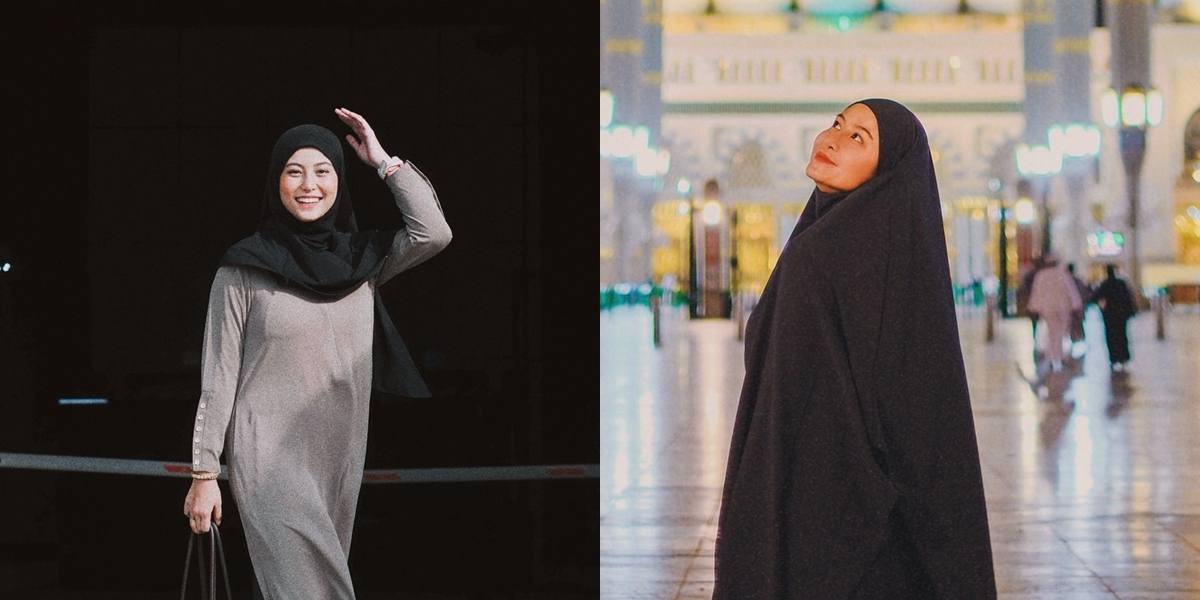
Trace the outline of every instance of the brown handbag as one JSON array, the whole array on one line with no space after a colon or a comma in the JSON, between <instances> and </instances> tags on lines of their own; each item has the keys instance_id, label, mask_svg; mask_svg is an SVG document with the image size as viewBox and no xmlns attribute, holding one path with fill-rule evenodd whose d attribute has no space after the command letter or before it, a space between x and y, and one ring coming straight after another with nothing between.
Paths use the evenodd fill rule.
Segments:
<instances>
[{"instance_id":1,"label":"brown handbag","mask_svg":"<svg viewBox=\"0 0 1200 600\"><path fill-rule=\"evenodd\" d=\"M200 600L217 600L216 582L217 570L217 562L219 561L226 591L226 598L231 600L232 596L230 583L224 557L224 553L217 525L210 522L211 529L207 536L209 543L209 561L206 569L205 554L202 543L197 551L200 586ZM188 578L192 561L191 558L193 547L197 545L196 540L206 535L192 532L189 538L185 560L180 600L186 600Z\"/></svg>"}]
</instances>

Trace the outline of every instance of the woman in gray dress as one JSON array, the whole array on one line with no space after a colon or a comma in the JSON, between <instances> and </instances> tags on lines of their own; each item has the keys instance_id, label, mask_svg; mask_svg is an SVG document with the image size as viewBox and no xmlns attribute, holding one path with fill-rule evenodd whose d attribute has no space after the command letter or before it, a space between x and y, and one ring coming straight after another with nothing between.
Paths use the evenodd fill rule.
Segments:
<instances>
[{"instance_id":1,"label":"woman in gray dress","mask_svg":"<svg viewBox=\"0 0 1200 600\"><path fill-rule=\"evenodd\" d=\"M221 520L221 495L216 482L223 450L228 462L230 485L241 516L258 585L265 599L338 599L355 597L347 563L365 455L369 401L372 388L413 397L429 395L379 299L378 287L393 276L431 257L447 245L452 237L431 184L412 164L387 154L364 118L341 107L334 112L354 133L345 137L361 161L375 169L391 190L406 226L402 231L358 231L346 183L341 143L331 131L315 125L302 125L284 132L272 151L259 229L226 251L211 288L202 356L202 389L193 430L192 483L183 508L194 532L205 532Z\"/></svg>"}]
</instances>

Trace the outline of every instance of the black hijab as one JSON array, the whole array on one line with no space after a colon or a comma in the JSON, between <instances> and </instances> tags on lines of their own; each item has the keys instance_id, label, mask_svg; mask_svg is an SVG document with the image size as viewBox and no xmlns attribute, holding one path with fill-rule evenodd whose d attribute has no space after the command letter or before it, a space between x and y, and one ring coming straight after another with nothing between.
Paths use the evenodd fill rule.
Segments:
<instances>
[{"instance_id":1,"label":"black hijab","mask_svg":"<svg viewBox=\"0 0 1200 600\"><path fill-rule=\"evenodd\" d=\"M994 598L996 591L975 432L956 321L937 184L925 130L912 112L892 100L863 100L879 124L879 163L874 177L848 194L812 194L748 322L745 340L746 374L735 422L718 525L715 599L873 597L868 585L892 586L886 598L905 588L911 597Z\"/></svg>"},{"instance_id":2,"label":"black hijab","mask_svg":"<svg viewBox=\"0 0 1200 600\"><path fill-rule=\"evenodd\" d=\"M224 265L240 265L258 268L274 274L282 284L330 299L343 297L380 273L397 231L358 231L345 172L341 142L335 134L322 126L306 124L291 128L280 136L272 150L263 200L263 217L256 232L228 249L220 262ZM298 220L284 207L279 194L279 179L288 160L299 148L317 149L331 161L338 179L338 191L333 206L319 219L308 223ZM373 388L384 392L411 397L431 396L386 310L377 288L374 294Z\"/></svg>"}]
</instances>

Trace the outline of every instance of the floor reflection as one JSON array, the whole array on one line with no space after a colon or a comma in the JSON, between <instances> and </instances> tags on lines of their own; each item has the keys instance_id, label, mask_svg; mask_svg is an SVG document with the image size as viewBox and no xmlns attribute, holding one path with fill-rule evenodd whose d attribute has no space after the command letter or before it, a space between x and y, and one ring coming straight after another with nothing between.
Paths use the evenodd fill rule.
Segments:
<instances>
[{"instance_id":1,"label":"floor reflection","mask_svg":"<svg viewBox=\"0 0 1200 600\"><path fill-rule=\"evenodd\" d=\"M1028 320L1002 320L991 343L985 341L982 316L965 315L960 325L984 473L999 588L1002 598L1200 598L1200 329L1200 313L1183 310L1170 314L1166 340L1156 340L1152 315L1142 315L1130 322L1133 357L1126 372L1110 370L1099 314L1088 313L1085 341L1060 371L1049 370L1036 354ZM661 347L653 347L649 310L624 306L601 314L601 586L603 598L710 598L712 580L712 547L728 442L742 376L742 350L734 324L719 320L689 321L678 308L664 311Z\"/></svg>"},{"instance_id":2,"label":"floor reflection","mask_svg":"<svg viewBox=\"0 0 1200 600\"><path fill-rule=\"evenodd\" d=\"M1133 390L1129 372L1122 371L1112 373L1110 381L1108 403L1106 409L1107 416L1111 418L1117 418L1128 407L1130 398Z\"/></svg>"}]
</instances>

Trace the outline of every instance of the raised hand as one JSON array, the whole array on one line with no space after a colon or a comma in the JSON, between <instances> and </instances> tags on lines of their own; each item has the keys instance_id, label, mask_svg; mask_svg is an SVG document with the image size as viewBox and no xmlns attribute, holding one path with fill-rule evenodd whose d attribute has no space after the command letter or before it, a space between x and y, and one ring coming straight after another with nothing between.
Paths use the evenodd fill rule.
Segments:
<instances>
[{"instance_id":1,"label":"raised hand","mask_svg":"<svg viewBox=\"0 0 1200 600\"><path fill-rule=\"evenodd\" d=\"M339 108L334 111L337 116L352 129L353 134L347 134L346 139L357 155L364 163L373 168L377 168L381 162L390 158L389 154L384 151L371 127L361 115L344 108Z\"/></svg>"}]
</instances>

